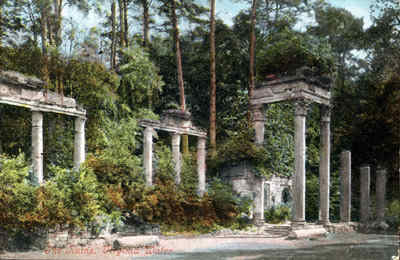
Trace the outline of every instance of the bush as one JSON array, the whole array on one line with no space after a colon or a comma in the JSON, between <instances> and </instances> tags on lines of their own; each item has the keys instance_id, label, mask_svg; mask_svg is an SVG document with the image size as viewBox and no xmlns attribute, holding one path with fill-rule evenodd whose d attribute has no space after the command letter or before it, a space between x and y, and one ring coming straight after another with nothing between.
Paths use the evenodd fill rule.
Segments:
<instances>
[{"instance_id":1,"label":"bush","mask_svg":"<svg viewBox=\"0 0 400 260\"><path fill-rule=\"evenodd\" d=\"M386 219L389 225L396 228L400 226L400 200L393 200L388 206L386 210Z\"/></svg>"},{"instance_id":2,"label":"bush","mask_svg":"<svg viewBox=\"0 0 400 260\"><path fill-rule=\"evenodd\" d=\"M276 207L273 207L270 209L264 212L265 221L268 223L277 224L285 222L289 220L290 216L290 212L291 212L289 207L285 205L280 205Z\"/></svg>"}]
</instances>

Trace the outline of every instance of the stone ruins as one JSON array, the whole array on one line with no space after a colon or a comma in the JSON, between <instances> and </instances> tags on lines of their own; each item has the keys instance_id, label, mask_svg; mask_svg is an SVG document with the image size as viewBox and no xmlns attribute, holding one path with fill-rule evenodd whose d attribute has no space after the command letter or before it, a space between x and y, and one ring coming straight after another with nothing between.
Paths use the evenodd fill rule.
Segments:
<instances>
[{"instance_id":1,"label":"stone ruins","mask_svg":"<svg viewBox=\"0 0 400 260\"><path fill-rule=\"evenodd\" d=\"M207 133L204 131L192 125L190 113L179 110L168 110L163 113L160 121L147 119L140 121L139 125L145 128L144 131L144 138L143 161L146 181L146 185L151 186L153 178L153 139L154 129L166 131L172 133L172 152L175 165L175 171L176 175L175 180L178 185L181 180L180 176L181 170L181 155L180 151L181 135L190 135L198 137L197 152L198 191L198 193L201 197L205 193L206 183L206 145Z\"/></svg>"},{"instance_id":2,"label":"stone ruins","mask_svg":"<svg viewBox=\"0 0 400 260\"><path fill-rule=\"evenodd\" d=\"M80 165L85 159L85 128L86 112L83 108L79 106L73 98L65 97L63 95L44 89L45 83L37 78L26 76L14 71L0 71L0 103L27 108L32 111L32 154L33 172L39 183L43 183L43 113L48 112L53 113L57 113L75 117L74 163L74 168L78 169Z\"/></svg>"},{"instance_id":3,"label":"stone ruins","mask_svg":"<svg viewBox=\"0 0 400 260\"><path fill-rule=\"evenodd\" d=\"M329 196L330 174L330 116L331 82L328 78L315 76L309 68L301 68L292 76L286 76L279 79L275 79L261 83L254 91L250 101L252 108L253 127L255 128L256 135L255 140L256 144L262 145L264 141L264 127L266 120L264 110L264 105L278 102L287 101L295 102L295 165L293 197L293 213L292 226L301 226L305 224L305 187L306 181L305 177L306 133L306 118L307 112L311 103L318 103L321 107L321 135L319 181L320 179L320 217L319 222L324 225L329 224ZM261 203L256 209L255 216L261 223L264 218L264 203Z\"/></svg>"}]
</instances>

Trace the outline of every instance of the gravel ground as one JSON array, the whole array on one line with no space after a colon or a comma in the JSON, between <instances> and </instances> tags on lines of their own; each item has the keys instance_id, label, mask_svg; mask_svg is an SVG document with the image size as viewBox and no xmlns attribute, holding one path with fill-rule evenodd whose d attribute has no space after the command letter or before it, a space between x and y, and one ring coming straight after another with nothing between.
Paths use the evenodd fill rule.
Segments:
<instances>
[{"instance_id":1,"label":"gravel ground","mask_svg":"<svg viewBox=\"0 0 400 260\"><path fill-rule=\"evenodd\" d=\"M258 237L252 238L248 237L242 238L226 238L210 236L188 237L161 237L159 246L145 249L135 249L115 251L108 251L108 248L100 247L78 247L55 250L51 250L24 252L12 253L14 252L7 252L0 255L0 259L32 259L38 260L51 259L80 260L119 259L123 260L128 259L191 259L178 256L202 253L207 253L209 258L215 252L215 256L230 253L230 255L235 252L249 252L253 251L255 254L242 256L238 253L239 255L226 258L213 258L216 259L260 259L261 255L256 253L267 250L277 251L282 250L300 250L314 248L320 246L370 244L371 246L375 244L383 245L382 244L394 245L398 242L396 237L377 235L368 235L356 233L346 233L344 234L330 234L327 236L313 239L291 240L284 238L262 238Z\"/></svg>"}]
</instances>

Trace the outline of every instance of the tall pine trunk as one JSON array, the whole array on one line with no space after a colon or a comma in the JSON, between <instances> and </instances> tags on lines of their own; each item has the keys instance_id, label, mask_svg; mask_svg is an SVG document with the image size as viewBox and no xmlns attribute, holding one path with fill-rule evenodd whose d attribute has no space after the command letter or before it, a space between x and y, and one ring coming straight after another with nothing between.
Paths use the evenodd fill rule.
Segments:
<instances>
[{"instance_id":1,"label":"tall pine trunk","mask_svg":"<svg viewBox=\"0 0 400 260\"><path fill-rule=\"evenodd\" d=\"M142 0L143 14L143 46L145 47L149 47L150 43L149 30L150 23L150 19L149 10L150 4L148 0Z\"/></svg>"},{"instance_id":2,"label":"tall pine trunk","mask_svg":"<svg viewBox=\"0 0 400 260\"><path fill-rule=\"evenodd\" d=\"M111 9L111 17L112 31L111 38L112 36L111 43L111 69L115 69L116 67L116 36L117 38L116 31L116 5L115 0L112 2Z\"/></svg>"},{"instance_id":3,"label":"tall pine trunk","mask_svg":"<svg viewBox=\"0 0 400 260\"><path fill-rule=\"evenodd\" d=\"M255 86L255 52L256 38L255 34L256 14L256 8L257 2L258 1L254 0L252 1L250 28L250 42L249 51L250 55L249 64L249 85L248 90L249 104L250 102L250 98L252 97ZM250 121L250 104L249 107L248 114L248 118Z\"/></svg>"},{"instance_id":4,"label":"tall pine trunk","mask_svg":"<svg viewBox=\"0 0 400 260\"><path fill-rule=\"evenodd\" d=\"M48 7L44 2L40 7L40 16L41 14L40 21L41 30L42 52L42 60L43 58L42 65L43 63L42 72L42 77L44 81L48 84L49 84L49 73L48 62L49 64L48 57L48 22Z\"/></svg>"},{"instance_id":5,"label":"tall pine trunk","mask_svg":"<svg viewBox=\"0 0 400 260\"><path fill-rule=\"evenodd\" d=\"M129 31L128 18L128 5L127 1L129 0L123 0L124 16L124 35L125 47L128 47L129 43L128 35Z\"/></svg>"},{"instance_id":6,"label":"tall pine trunk","mask_svg":"<svg viewBox=\"0 0 400 260\"><path fill-rule=\"evenodd\" d=\"M121 48L124 48L126 46L125 43L125 20L124 16L125 12L124 11L124 7L123 0L118 0L120 21L120 44Z\"/></svg>"},{"instance_id":7,"label":"tall pine trunk","mask_svg":"<svg viewBox=\"0 0 400 260\"><path fill-rule=\"evenodd\" d=\"M62 23L62 10L63 0L55 0L53 1L55 20L55 25L54 32L55 44L58 49L61 46L62 42L62 29L61 31Z\"/></svg>"},{"instance_id":8,"label":"tall pine trunk","mask_svg":"<svg viewBox=\"0 0 400 260\"><path fill-rule=\"evenodd\" d=\"M184 111L186 110L185 96L184 89L183 72L182 65L182 61L180 45L180 37L179 32L178 21L176 13L176 0L171 0L171 12L172 24L174 33L175 49L177 66L178 84L179 88L180 106L181 110ZM187 135L183 135L182 140L183 153L188 155L189 151L189 146L188 137Z\"/></svg>"},{"instance_id":9,"label":"tall pine trunk","mask_svg":"<svg viewBox=\"0 0 400 260\"><path fill-rule=\"evenodd\" d=\"M211 0L210 5L211 3L210 14L210 131L209 129L210 139L211 157L216 157L216 68L215 33L215 0Z\"/></svg>"}]
</instances>

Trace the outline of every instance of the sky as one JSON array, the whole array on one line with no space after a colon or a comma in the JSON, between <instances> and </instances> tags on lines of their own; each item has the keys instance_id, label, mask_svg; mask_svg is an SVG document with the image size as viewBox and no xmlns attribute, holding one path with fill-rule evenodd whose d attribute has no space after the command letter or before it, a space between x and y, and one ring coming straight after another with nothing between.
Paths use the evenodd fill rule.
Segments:
<instances>
[{"instance_id":1,"label":"sky","mask_svg":"<svg viewBox=\"0 0 400 260\"><path fill-rule=\"evenodd\" d=\"M327 2L336 7L344 8L351 12L356 17L364 19L364 28L369 27L372 23L370 17L370 6L375 0L327 0ZM232 19L239 11L250 7L249 4L243 3L243 0L216 0L216 11L217 17L223 20L226 24L231 25L233 24ZM101 19L93 14L88 17L84 17L81 13L73 9L67 8L66 7L64 17L73 17L73 20L78 21L85 21L80 24L81 29L84 30L93 27L98 26ZM312 19L308 17L304 17L302 22L297 26L300 30L305 28L305 26L311 23ZM207 6L208 0L200 0Z\"/></svg>"}]
</instances>

